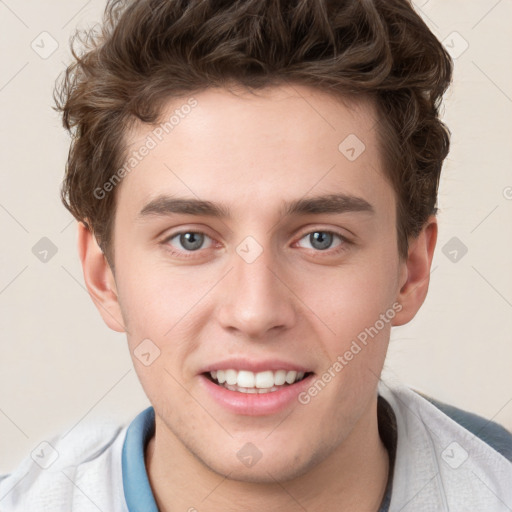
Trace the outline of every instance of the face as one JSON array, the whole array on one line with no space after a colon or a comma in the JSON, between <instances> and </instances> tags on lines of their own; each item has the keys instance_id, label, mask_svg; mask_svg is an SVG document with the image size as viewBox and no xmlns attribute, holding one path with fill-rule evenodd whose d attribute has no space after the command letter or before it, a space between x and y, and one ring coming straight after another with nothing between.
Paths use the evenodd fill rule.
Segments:
<instances>
[{"instance_id":1,"label":"face","mask_svg":"<svg viewBox=\"0 0 512 512\"><path fill-rule=\"evenodd\" d=\"M177 108L182 114L172 130L155 132L155 127L137 126L128 136L129 152L156 143L119 184L114 229L115 289L135 368L157 416L157 434L180 446L209 469L243 481L285 480L302 474L341 449L375 418L376 386L383 365L391 327L401 307L397 302L404 275L398 256L394 191L385 177L375 131L375 112L370 102L344 103L328 95L303 86L283 87L261 90L257 96L212 88L194 96L193 108L183 108L189 98L169 102L162 118L168 119Z\"/></svg>"}]
</instances>

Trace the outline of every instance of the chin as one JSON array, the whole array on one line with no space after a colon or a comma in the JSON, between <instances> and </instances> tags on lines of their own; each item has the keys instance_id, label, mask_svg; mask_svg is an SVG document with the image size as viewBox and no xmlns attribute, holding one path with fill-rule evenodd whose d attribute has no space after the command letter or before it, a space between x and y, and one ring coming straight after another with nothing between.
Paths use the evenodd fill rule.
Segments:
<instances>
[{"instance_id":1,"label":"chin","mask_svg":"<svg viewBox=\"0 0 512 512\"><path fill-rule=\"evenodd\" d=\"M251 468L240 468L238 464L236 467L226 467L228 473L215 471L215 468L209 468L223 476L228 480L248 483L261 484L275 484L278 482L284 482L292 480L305 473L306 471L301 471L301 467L292 467L288 464L279 465L273 464L267 465L260 461L257 465Z\"/></svg>"},{"instance_id":2,"label":"chin","mask_svg":"<svg viewBox=\"0 0 512 512\"><path fill-rule=\"evenodd\" d=\"M247 445L238 451L234 459L230 457L219 463L219 460L207 462L203 460L202 461L210 470L230 480L249 483L266 484L273 484L293 480L305 474L319 462L322 457L318 454L311 454L311 458L305 459L306 453L301 458L295 453L277 453L271 454L267 452L267 456L260 452L259 459L254 445ZM250 458L251 450L254 456L252 460Z\"/></svg>"}]
</instances>

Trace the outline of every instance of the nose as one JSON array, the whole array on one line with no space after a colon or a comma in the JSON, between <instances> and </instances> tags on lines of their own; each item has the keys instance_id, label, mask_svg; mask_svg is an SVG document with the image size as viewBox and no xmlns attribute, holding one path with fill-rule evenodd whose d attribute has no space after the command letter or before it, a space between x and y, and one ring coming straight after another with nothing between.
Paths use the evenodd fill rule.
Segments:
<instances>
[{"instance_id":1,"label":"nose","mask_svg":"<svg viewBox=\"0 0 512 512\"><path fill-rule=\"evenodd\" d=\"M233 268L222 282L222 287L219 291L220 303L217 310L218 319L223 328L245 336L252 339L267 339L271 336L292 327L296 321L297 315L296 300L292 290L293 286L286 277L271 250L266 248L254 261L246 260L237 253L233 253L232 264Z\"/></svg>"}]
</instances>

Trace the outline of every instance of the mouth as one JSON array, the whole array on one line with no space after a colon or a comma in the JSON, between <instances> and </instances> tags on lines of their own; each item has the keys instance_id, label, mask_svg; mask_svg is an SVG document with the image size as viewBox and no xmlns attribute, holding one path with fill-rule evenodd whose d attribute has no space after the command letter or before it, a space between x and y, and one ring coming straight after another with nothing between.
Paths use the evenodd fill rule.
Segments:
<instances>
[{"instance_id":1,"label":"mouth","mask_svg":"<svg viewBox=\"0 0 512 512\"><path fill-rule=\"evenodd\" d=\"M274 371L268 370L258 372L254 372L247 370L224 369L204 372L203 376L218 386L234 392L250 394L266 394L275 392L291 386L309 377L314 372L308 372L282 369Z\"/></svg>"}]
</instances>

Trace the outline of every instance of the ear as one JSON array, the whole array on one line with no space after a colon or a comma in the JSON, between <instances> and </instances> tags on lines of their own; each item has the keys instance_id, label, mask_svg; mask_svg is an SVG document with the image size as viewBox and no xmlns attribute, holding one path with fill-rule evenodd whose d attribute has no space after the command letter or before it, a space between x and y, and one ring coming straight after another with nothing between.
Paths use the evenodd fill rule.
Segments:
<instances>
[{"instance_id":1,"label":"ear","mask_svg":"<svg viewBox=\"0 0 512 512\"><path fill-rule=\"evenodd\" d=\"M438 226L436 216L431 214L418 236L410 242L407 259L400 263L400 289L396 300L403 307L395 316L391 324L395 326L403 325L409 322L416 314L425 300L428 290L430 278L430 272L438 231Z\"/></svg>"},{"instance_id":2,"label":"ear","mask_svg":"<svg viewBox=\"0 0 512 512\"><path fill-rule=\"evenodd\" d=\"M90 229L88 229L84 223L78 222L78 248L79 256L82 266L85 284L90 295L94 303L106 324L113 330L119 332L127 332L123 323L121 310L118 298L118 294L114 276L105 256L98 244L95 237Z\"/></svg>"}]
</instances>

